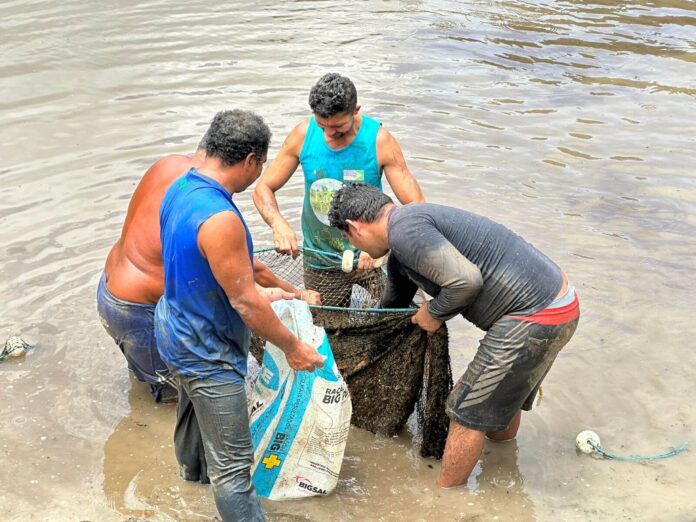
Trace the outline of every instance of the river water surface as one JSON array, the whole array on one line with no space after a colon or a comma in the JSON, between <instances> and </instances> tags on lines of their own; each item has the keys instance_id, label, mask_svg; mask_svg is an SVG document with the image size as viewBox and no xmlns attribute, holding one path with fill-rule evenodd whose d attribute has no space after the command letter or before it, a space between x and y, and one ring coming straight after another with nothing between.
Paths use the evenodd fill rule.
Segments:
<instances>
[{"instance_id":1,"label":"river water surface","mask_svg":"<svg viewBox=\"0 0 696 522\"><path fill-rule=\"evenodd\" d=\"M259 112L273 129L272 156L289 130L308 114L308 89L324 72L339 71L355 80L363 112L379 119L397 137L429 200L480 212L513 228L558 262L578 288L584 314L577 332L548 375L540 404L525 417L516 443L489 444L466 489L443 491L434 488L439 463L419 458L407 435L393 440L352 429L338 489L332 496L292 502L263 502L270 520L669 520L696 520L696 464L691 450L671 459L644 463L624 463L575 454L574 438L584 428L598 432L606 449L619 454L656 454L695 440L696 294L696 4L685 0L493 1L306 1L288 2L64 1L11 0L0 3L0 339L17 333L37 346L27 356L0 363L0 520L212 520L216 513L209 487L179 481L171 440L175 407L152 405L143 385L130 379L120 352L103 330L95 312L95 291L107 251L117 238L132 191L147 167L164 154L192 152L215 111L239 107ZM464 369L482 333L463 321L450 322L452 360L456 375ZM282 209L298 229L303 180L299 174L279 193ZM270 245L271 235L245 193L236 197L259 246Z\"/></svg>"}]
</instances>

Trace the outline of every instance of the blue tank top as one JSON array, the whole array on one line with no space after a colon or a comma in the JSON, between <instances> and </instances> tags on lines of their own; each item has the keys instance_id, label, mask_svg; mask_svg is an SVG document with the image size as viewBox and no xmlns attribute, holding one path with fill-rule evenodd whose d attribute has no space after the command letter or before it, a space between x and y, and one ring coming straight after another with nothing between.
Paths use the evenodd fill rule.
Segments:
<instances>
[{"instance_id":1,"label":"blue tank top","mask_svg":"<svg viewBox=\"0 0 696 522\"><path fill-rule=\"evenodd\" d=\"M166 193L160 208L160 232L164 269L164 295L158 302L155 313L155 332L158 350L164 362L173 370L189 376L208 377L231 382L242 383L246 374L250 331L239 315L231 306L223 289L216 280L207 261L198 248L198 229L205 221L219 212L232 211L237 214L245 227L247 248L252 261L253 245L250 233L241 214L233 202L232 196L223 186L192 168L173 183Z\"/></svg>"},{"instance_id":2,"label":"blue tank top","mask_svg":"<svg viewBox=\"0 0 696 522\"><path fill-rule=\"evenodd\" d=\"M303 208L301 222L305 247L340 255L346 249L357 250L341 234L338 229L329 226L328 213L333 196L344 182L361 181L381 189L381 170L377 162L376 139L381 123L363 114L360 127L353 141L347 146L338 150L331 149L326 143L322 129L316 123L315 118L311 116L299 159L304 173L305 187ZM338 265L336 259L329 256L319 256L317 262L322 264L313 268L334 268Z\"/></svg>"}]
</instances>

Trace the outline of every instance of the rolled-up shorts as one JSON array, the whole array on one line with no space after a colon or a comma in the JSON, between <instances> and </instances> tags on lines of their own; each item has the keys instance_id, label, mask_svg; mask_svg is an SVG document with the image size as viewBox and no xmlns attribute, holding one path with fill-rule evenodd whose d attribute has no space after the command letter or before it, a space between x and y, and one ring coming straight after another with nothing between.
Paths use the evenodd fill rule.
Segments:
<instances>
[{"instance_id":1,"label":"rolled-up shorts","mask_svg":"<svg viewBox=\"0 0 696 522\"><path fill-rule=\"evenodd\" d=\"M447 400L446 410L451 419L466 427L480 431L501 431L506 429L518 410L531 410L539 388L559 352L569 341L576 329L579 318L579 301L574 288L569 283L567 292L541 311L529 316L504 316L493 324L481 341L474 358L463 375L455 385Z\"/></svg>"},{"instance_id":2,"label":"rolled-up shorts","mask_svg":"<svg viewBox=\"0 0 696 522\"><path fill-rule=\"evenodd\" d=\"M173 382L170 371L160 357L157 350L154 332L154 314L155 306L122 300L112 295L106 286L106 276L102 273L97 292L97 308L102 324L107 332L120 348L128 363L129 368L139 380L149 384L151 394L157 402L168 402L176 399L175 389L168 382Z\"/></svg>"}]
</instances>

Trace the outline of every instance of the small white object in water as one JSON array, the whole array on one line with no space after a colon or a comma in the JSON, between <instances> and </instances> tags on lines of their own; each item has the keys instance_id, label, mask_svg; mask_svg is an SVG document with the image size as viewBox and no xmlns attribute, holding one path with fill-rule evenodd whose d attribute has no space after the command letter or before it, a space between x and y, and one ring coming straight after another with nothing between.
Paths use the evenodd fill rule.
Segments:
<instances>
[{"instance_id":1,"label":"small white object in water","mask_svg":"<svg viewBox=\"0 0 696 522\"><path fill-rule=\"evenodd\" d=\"M6 341L4 349L0 353L0 360L11 357L15 357L23 355L26 351L29 346L24 340L17 336L10 336Z\"/></svg>"},{"instance_id":2,"label":"small white object in water","mask_svg":"<svg viewBox=\"0 0 696 522\"><path fill-rule=\"evenodd\" d=\"M586 454L590 454L595 451L594 447L590 443L590 442L595 446L600 446L600 438L594 431L586 430L579 433L576 438L576 447L582 452Z\"/></svg>"},{"instance_id":3,"label":"small white object in water","mask_svg":"<svg viewBox=\"0 0 696 522\"><path fill-rule=\"evenodd\" d=\"M341 267L343 272L348 273L353 270L354 256L354 252L351 250L344 250L342 258L342 265Z\"/></svg>"}]
</instances>

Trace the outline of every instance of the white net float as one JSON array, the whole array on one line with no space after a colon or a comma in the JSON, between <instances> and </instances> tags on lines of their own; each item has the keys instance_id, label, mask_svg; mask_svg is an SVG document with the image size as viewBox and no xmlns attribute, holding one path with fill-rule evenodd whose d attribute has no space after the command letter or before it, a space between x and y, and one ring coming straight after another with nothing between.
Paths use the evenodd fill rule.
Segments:
<instances>
[{"instance_id":1,"label":"white net float","mask_svg":"<svg viewBox=\"0 0 696 522\"><path fill-rule=\"evenodd\" d=\"M600 438L594 431L586 430L579 433L576 438L576 447L582 452L586 454L590 454L594 452L596 447L600 446Z\"/></svg>"},{"instance_id":2,"label":"white net float","mask_svg":"<svg viewBox=\"0 0 696 522\"><path fill-rule=\"evenodd\" d=\"M353 270L354 256L354 252L351 250L344 250L342 258L342 262L341 267L343 272L348 273Z\"/></svg>"}]
</instances>

